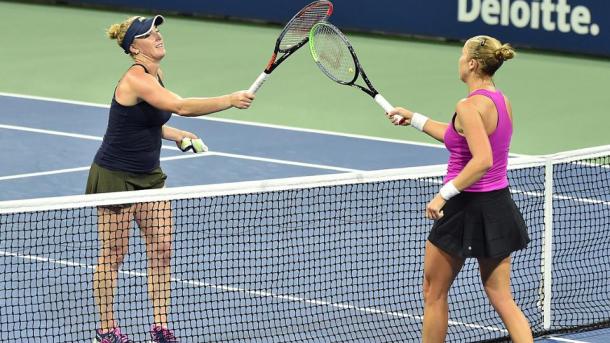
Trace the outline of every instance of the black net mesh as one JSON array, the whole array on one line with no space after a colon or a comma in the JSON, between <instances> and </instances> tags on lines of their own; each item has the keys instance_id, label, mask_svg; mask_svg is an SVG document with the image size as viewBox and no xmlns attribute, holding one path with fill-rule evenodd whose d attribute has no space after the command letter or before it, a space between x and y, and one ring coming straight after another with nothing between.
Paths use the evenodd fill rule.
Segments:
<instances>
[{"instance_id":1,"label":"black net mesh","mask_svg":"<svg viewBox=\"0 0 610 343\"><path fill-rule=\"evenodd\" d=\"M243 190L222 195L181 195L164 201L133 199L123 206L83 206L81 201L62 209L27 209L10 211L0 205L0 330L3 342L91 342L104 317L113 316L121 330L137 343L148 339L151 324L164 320L182 342L419 342L423 309L421 290L424 244L432 223L424 218L424 206L437 192L442 178L435 176L378 178L379 173L369 181L366 175L338 182L296 186ZM554 164L552 283L550 328L543 326L545 198L545 164L531 165L509 171L512 195L525 218L532 241L527 249L514 253L512 285L516 299L538 336L546 331L606 324L610 318L609 284L610 274L610 156ZM500 339L508 334L487 300L481 286L476 260L468 260L450 292L450 321L447 343ZM111 280L112 262L120 266L116 275L115 299L103 298L104 282ZM102 311L95 301L114 304L113 311ZM99 254L105 255L104 264L98 260Z\"/></svg>"}]
</instances>

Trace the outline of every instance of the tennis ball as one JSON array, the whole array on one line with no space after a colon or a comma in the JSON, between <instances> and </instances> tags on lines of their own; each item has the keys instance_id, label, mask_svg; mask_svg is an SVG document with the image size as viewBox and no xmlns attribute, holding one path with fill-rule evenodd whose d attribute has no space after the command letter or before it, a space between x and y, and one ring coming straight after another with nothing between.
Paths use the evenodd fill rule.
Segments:
<instances>
[{"instance_id":1,"label":"tennis ball","mask_svg":"<svg viewBox=\"0 0 610 343\"><path fill-rule=\"evenodd\" d=\"M353 71L355 70L351 67L347 70L351 73L355 72Z\"/></svg>"},{"instance_id":2,"label":"tennis ball","mask_svg":"<svg viewBox=\"0 0 610 343\"><path fill-rule=\"evenodd\" d=\"M191 139L187 137L183 138L180 145L180 149L184 152L185 152L191 149L193 145Z\"/></svg>"},{"instance_id":3,"label":"tennis ball","mask_svg":"<svg viewBox=\"0 0 610 343\"><path fill-rule=\"evenodd\" d=\"M192 140L193 149L195 153L201 153L206 152L208 151L208 147L203 143L203 141L200 138Z\"/></svg>"}]
</instances>

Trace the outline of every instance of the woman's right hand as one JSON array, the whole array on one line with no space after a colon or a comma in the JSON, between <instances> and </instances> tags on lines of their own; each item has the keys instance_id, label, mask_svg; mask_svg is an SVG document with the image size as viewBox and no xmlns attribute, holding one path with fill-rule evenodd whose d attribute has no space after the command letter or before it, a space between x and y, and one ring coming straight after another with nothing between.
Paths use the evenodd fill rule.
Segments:
<instances>
[{"instance_id":1,"label":"woman's right hand","mask_svg":"<svg viewBox=\"0 0 610 343\"><path fill-rule=\"evenodd\" d=\"M239 109L245 109L249 108L251 104L255 97L255 95L254 94L247 91L238 91L229 95L230 102L232 107L235 107Z\"/></svg>"},{"instance_id":2,"label":"woman's right hand","mask_svg":"<svg viewBox=\"0 0 610 343\"><path fill-rule=\"evenodd\" d=\"M386 114L386 115L391 122L395 125L406 126L410 125L413 114L413 112L404 108L400 107L396 107L395 109Z\"/></svg>"}]
</instances>

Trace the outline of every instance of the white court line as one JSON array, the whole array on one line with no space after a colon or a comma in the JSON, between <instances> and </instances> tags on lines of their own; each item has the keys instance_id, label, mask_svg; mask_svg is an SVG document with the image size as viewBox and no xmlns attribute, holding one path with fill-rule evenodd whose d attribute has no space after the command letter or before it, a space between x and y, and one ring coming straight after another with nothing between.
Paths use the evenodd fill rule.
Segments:
<instances>
[{"instance_id":1,"label":"white court line","mask_svg":"<svg viewBox=\"0 0 610 343\"><path fill-rule=\"evenodd\" d=\"M0 181L11 180L26 178L44 176L49 175L69 173L76 172L85 171L90 169L90 165L85 167L81 167L64 169L53 170L41 172L29 173L19 174L4 176L0 177Z\"/></svg>"},{"instance_id":2,"label":"white court line","mask_svg":"<svg viewBox=\"0 0 610 343\"><path fill-rule=\"evenodd\" d=\"M552 340L560 342L579 343L589 343L591 342L577 340L561 338L559 337L548 336L550 337L544 337L545 339Z\"/></svg>"},{"instance_id":3,"label":"white court line","mask_svg":"<svg viewBox=\"0 0 610 343\"><path fill-rule=\"evenodd\" d=\"M317 164L307 163L292 161L246 155L218 152L212 151L207 153L186 155L161 158L161 161L175 160L189 158L211 156L219 156L247 160L280 164L303 167L329 170L343 172L361 172L362 170ZM45 134L97 141L102 141L103 137L51 130L47 130L20 126L0 124L0 129L6 129ZM65 173L76 172L86 170L90 167L79 167L75 168L64 169L41 172L12 175L0 177L0 181L5 180L24 178ZM177 147L164 145L161 148L166 150L181 151Z\"/></svg>"},{"instance_id":4,"label":"white court line","mask_svg":"<svg viewBox=\"0 0 610 343\"><path fill-rule=\"evenodd\" d=\"M555 193L551 196L555 200L565 200L583 203L588 204L597 204L606 206L610 207L610 201L598 200L599 199L582 198L572 197ZM517 189L510 189L510 192L516 194L523 194L529 196L536 197L540 197L544 198L545 194L540 192L534 192L524 191Z\"/></svg>"},{"instance_id":5,"label":"white court line","mask_svg":"<svg viewBox=\"0 0 610 343\"><path fill-rule=\"evenodd\" d=\"M273 124L269 124L214 117L206 116L190 118L193 119L213 121L259 127L279 129L285 130L343 137L391 143L422 146L430 147L434 148L445 149L444 144L436 144L405 140L392 139L386 138L336 132L321 130L300 128ZM0 92L0 96L3 96L44 101L61 103L102 108L109 108L110 105L70 100L56 98L35 96L11 93ZM510 153L510 157L528 157L531 155Z\"/></svg>"},{"instance_id":6,"label":"white court line","mask_svg":"<svg viewBox=\"0 0 610 343\"><path fill-rule=\"evenodd\" d=\"M103 108L109 108L109 105L105 104L100 104L88 102L79 101L62 99L49 97L45 97L29 95L13 93L5 92L0 92L0 96L12 97L24 99L38 100L42 101L55 102L69 104L85 106Z\"/></svg>"},{"instance_id":7,"label":"white court line","mask_svg":"<svg viewBox=\"0 0 610 343\"><path fill-rule=\"evenodd\" d=\"M71 168L54 170L41 172L20 174L5 176L0 177L0 181L17 179L24 178L42 176L50 175L67 173L85 171L89 170L91 166L82 166L84 167ZM201 155L190 154L192 155L164 157L159 160L164 161L183 159L200 157Z\"/></svg>"},{"instance_id":8,"label":"white court line","mask_svg":"<svg viewBox=\"0 0 610 343\"><path fill-rule=\"evenodd\" d=\"M27 132L38 133L50 135L62 136L67 137L76 138L89 140L102 141L102 137L96 136L88 135L73 133L59 131L40 129L21 126L10 125L0 124L0 128Z\"/></svg>"},{"instance_id":9,"label":"white court line","mask_svg":"<svg viewBox=\"0 0 610 343\"><path fill-rule=\"evenodd\" d=\"M227 292L236 292L258 297L266 297L318 306L326 306L344 309L348 309L371 314L378 314L395 317L414 319L422 322L424 317L407 313L390 311L367 307L361 307L344 303L334 303L326 301L298 297L273 293L265 291L258 291L234 287L227 285L218 285L195 280L185 280L172 277L170 281L190 286L211 288ZM91 270L95 270L95 266L85 264L72 261L55 259L32 255L24 255L0 250L0 256L19 258L31 261L40 262L87 269ZM457 321L448 321L449 325L456 326L461 326L470 328L496 332L508 333L508 331L502 328L485 326ZM123 270L119 270L119 274L131 276L146 277L146 273Z\"/></svg>"},{"instance_id":10,"label":"white court line","mask_svg":"<svg viewBox=\"0 0 610 343\"><path fill-rule=\"evenodd\" d=\"M160 158L160 162L194 158L209 156L220 156L232 158L247 159L251 159L251 160L283 164L289 164L295 166L299 166L312 168L327 169L344 172L359 172L359 170L336 167L295 162L288 163L287 161L252 157L240 155L224 153L209 152L204 154L194 154L178 156L164 157ZM4 176L0 176L0 181L42 176L67 173L86 171L90 169L90 165L81 167L62 169L40 172L19 174Z\"/></svg>"}]
</instances>

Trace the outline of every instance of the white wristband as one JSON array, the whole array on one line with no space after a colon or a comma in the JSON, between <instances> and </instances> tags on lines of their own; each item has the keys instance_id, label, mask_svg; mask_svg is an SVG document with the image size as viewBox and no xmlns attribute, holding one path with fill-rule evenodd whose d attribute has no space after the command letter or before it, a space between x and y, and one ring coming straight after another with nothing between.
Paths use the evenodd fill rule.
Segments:
<instances>
[{"instance_id":1,"label":"white wristband","mask_svg":"<svg viewBox=\"0 0 610 343\"><path fill-rule=\"evenodd\" d=\"M460 192L455 186L453 182L453 180L451 180L443 186L441 188L439 192L442 198L447 201L456 195L460 193Z\"/></svg>"},{"instance_id":2,"label":"white wristband","mask_svg":"<svg viewBox=\"0 0 610 343\"><path fill-rule=\"evenodd\" d=\"M426 122L430 119L426 116L419 113L413 113L413 115L410 122L411 126L420 131L423 131L424 126Z\"/></svg>"}]
</instances>

